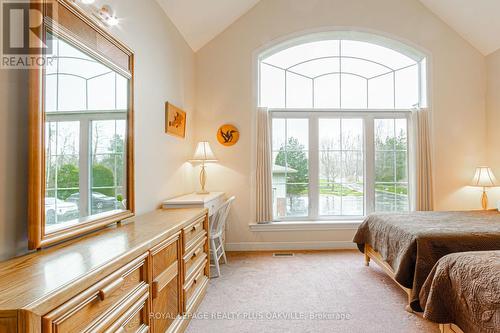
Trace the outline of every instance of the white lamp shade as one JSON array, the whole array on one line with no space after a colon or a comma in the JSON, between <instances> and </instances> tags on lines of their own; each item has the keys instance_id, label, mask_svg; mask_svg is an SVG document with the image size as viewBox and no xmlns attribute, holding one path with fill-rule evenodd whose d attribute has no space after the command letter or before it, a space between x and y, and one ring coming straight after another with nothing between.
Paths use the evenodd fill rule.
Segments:
<instances>
[{"instance_id":1,"label":"white lamp shade","mask_svg":"<svg viewBox=\"0 0 500 333\"><path fill-rule=\"evenodd\" d=\"M205 142L199 142L197 145L195 152L191 161L196 162L216 162L217 160L210 146L209 142L203 141Z\"/></svg>"},{"instance_id":2,"label":"white lamp shade","mask_svg":"<svg viewBox=\"0 0 500 333\"><path fill-rule=\"evenodd\" d=\"M490 167L477 167L475 173L474 177L471 184L472 186L485 187L492 187L497 185L497 181Z\"/></svg>"}]
</instances>

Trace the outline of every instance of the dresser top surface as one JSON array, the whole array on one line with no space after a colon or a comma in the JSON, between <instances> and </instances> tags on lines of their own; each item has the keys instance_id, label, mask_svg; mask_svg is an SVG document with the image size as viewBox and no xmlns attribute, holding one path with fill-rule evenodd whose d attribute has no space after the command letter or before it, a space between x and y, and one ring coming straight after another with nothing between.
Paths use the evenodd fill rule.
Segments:
<instances>
[{"instance_id":1,"label":"dresser top surface","mask_svg":"<svg viewBox=\"0 0 500 333\"><path fill-rule=\"evenodd\" d=\"M224 195L224 192L211 192L207 194L192 193L172 198L164 201L163 204L166 205L183 205L192 204L204 204Z\"/></svg>"},{"instance_id":2,"label":"dresser top surface","mask_svg":"<svg viewBox=\"0 0 500 333\"><path fill-rule=\"evenodd\" d=\"M29 307L34 307L41 298L49 297L76 282L94 273L100 273L95 279L102 279L104 274L108 274L122 266L126 260L130 260L144 253L149 249L179 231L186 225L204 215L207 210L203 208L183 208L158 210L128 219L117 225L112 225L104 229L70 241L56 245L46 249L11 259L0 263L0 310L11 310Z\"/></svg>"}]
</instances>

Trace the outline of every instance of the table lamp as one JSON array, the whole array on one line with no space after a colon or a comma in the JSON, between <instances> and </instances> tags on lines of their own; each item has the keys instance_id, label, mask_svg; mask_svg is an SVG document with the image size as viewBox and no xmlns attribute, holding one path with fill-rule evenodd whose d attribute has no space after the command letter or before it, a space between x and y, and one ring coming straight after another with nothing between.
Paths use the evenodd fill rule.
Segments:
<instances>
[{"instance_id":1,"label":"table lamp","mask_svg":"<svg viewBox=\"0 0 500 333\"><path fill-rule=\"evenodd\" d=\"M486 191L486 187L493 187L497 186L497 181L490 167L482 166L476 168L475 174L471 184L472 186L481 187L483 188L483 193L481 199L482 206L483 210L486 210L488 206L488 199Z\"/></svg>"},{"instance_id":2,"label":"table lamp","mask_svg":"<svg viewBox=\"0 0 500 333\"><path fill-rule=\"evenodd\" d=\"M203 141L198 143L193 157L190 161L191 163L201 162L200 180L201 190L196 193L201 194L206 194L210 193L205 189L205 187L207 176L205 168L205 163L214 162L218 162L210 146L209 142Z\"/></svg>"}]
</instances>

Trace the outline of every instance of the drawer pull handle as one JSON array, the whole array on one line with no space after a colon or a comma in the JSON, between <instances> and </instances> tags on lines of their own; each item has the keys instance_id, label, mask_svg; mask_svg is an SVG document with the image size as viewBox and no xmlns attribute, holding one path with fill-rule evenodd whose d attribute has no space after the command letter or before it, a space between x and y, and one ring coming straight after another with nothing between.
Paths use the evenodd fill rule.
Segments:
<instances>
[{"instance_id":1,"label":"drawer pull handle","mask_svg":"<svg viewBox=\"0 0 500 333\"><path fill-rule=\"evenodd\" d=\"M200 248L193 253L192 258L196 258L201 253L203 249L201 248Z\"/></svg>"},{"instance_id":2,"label":"drawer pull handle","mask_svg":"<svg viewBox=\"0 0 500 333\"><path fill-rule=\"evenodd\" d=\"M115 291L120 288L124 281L124 279L125 278L121 277L119 278L107 286L99 290L99 298L103 301L107 298Z\"/></svg>"},{"instance_id":3,"label":"drawer pull handle","mask_svg":"<svg viewBox=\"0 0 500 333\"><path fill-rule=\"evenodd\" d=\"M198 230L200 228L201 224L197 224L192 227L192 232L194 232Z\"/></svg>"},{"instance_id":4,"label":"drawer pull handle","mask_svg":"<svg viewBox=\"0 0 500 333\"><path fill-rule=\"evenodd\" d=\"M202 273L199 275L195 278L194 277L193 284L194 285L196 285L200 278L201 279L203 275L203 273Z\"/></svg>"}]
</instances>

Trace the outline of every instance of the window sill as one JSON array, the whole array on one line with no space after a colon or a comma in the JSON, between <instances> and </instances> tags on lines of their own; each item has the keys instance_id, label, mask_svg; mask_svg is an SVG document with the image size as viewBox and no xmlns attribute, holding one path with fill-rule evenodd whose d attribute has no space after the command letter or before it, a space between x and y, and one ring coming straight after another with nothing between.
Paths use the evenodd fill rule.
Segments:
<instances>
[{"instance_id":1,"label":"window sill","mask_svg":"<svg viewBox=\"0 0 500 333\"><path fill-rule=\"evenodd\" d=\"M289 231L310 231L337 230L350 230L357 229L362 222L362 220L352 220L350 221L293 221L271 222L263 224L251 223L249 226L250 231L257 232Z\"/></svg>"}]
</instances>

